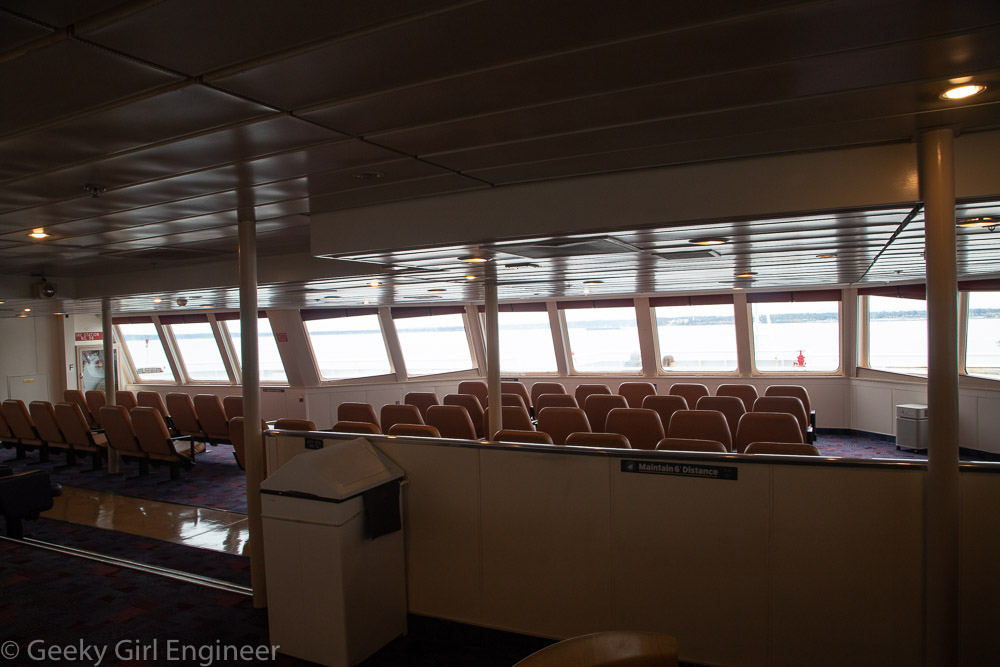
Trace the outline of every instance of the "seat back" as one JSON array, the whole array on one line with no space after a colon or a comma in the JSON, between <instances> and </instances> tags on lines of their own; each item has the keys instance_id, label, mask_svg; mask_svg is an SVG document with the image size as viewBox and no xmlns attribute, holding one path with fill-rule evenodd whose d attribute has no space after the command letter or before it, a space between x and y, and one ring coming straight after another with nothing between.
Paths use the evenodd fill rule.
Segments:
<instances>
[{"instance_id":1,"label":"seat back","mask_svg":"<svg viewBox=\"0 0 1000 667\"><path fill-rule=\"evenodd\" d=\"M635 631L605 631L564 640L543 648L516 663L513 667L562 667L566 666L581 667L678 667L678 650L676 638L662 633Z\"/></svg>"},{"instance_id":2,"label":"seat back","mask_svg":"<svg viewBox=\"0 0 1000 667\"><path fill-rule=\"evenodd\" d=\"M307 431L316 431L317 429L315 423L310 420L291 418L281 418L275 421L274 426L275 429L284 430Z\"/></svg>"},{"instance_id":3,"label":"seat back","mask_svg":"<svg viewBox=\"0 0 1000 667\"><path fill-rule=\"evenodd\" d=\"M81 407L77 403L61 402L55 405L54 409L57 422L66 442L76 449L87 451L94 451L98 446L96 441Z\"/></svg>"},{"instance_id":4,"label":"seat back","mask_svg":"<svg viewBox=\"0 0 1000 667\"><path fill-rule=\"evenodd\" d=\"M672 438L668 437L659 441L656 446L656 450L683 451L728 453L729 450L721 442L710 440L687 438Z\"/></svg>"},{"instance_id":5,"label":"seat back","mask_svg":"<svg viewBox=\"0 0 1000 667\"><path fill-rule=\"evenodd\" d=\"M100 418L110 447L124 454L137 454L142 452L135 434L129 410L123 405L116 405L110 406L106 405L101 408Z\"/></svg>"},{"instance_id":6,"label":"seat back","mask_svg":"<svg viewBox=\"0 0 1000 667\"><path fill-rule=\"evenodd\" d=\"M117 390L115 394L115 404L121 406L129 410L138 405L136 396L132 391L126 390Z\"/></svg>"},{"instance_id":7,"label":"seat back","mask_svg":"<svg viewBox=\"0 0 1000 667\"><path fill-rule=\"evenodd\" d=\"M770 385L765 389L764 396L788 396L795 397L800 399L807 415L811 410L811 403L808 392L805 387L798 385Z\"/></svg>"},{"instance_id":8,"label":"seat back","mask_svg":"<svg viewBox=\"0 0 1000 667\"><path fill-rule=\"evenodd\" d=\"M753 412L783 412L792 415L798 422L802 432L803 442L807 441L809 422L808 414L802 402L799 398L790 396L769 396L765 395L758 398L754 404Z\"/></svg>"},{"instance_id":9,"label":"seat back","mask_svg":"<svg viewBox=\"0 0 1000 667\"><path fill-rule=\"evenodd\" d=\"M495 433L492 439L499 442L527 443L534 444L545 444L550 445L554 444L551 437L547 433L534 430L502 429Z\"/></svg>"},{"instance_id":10,"label":"seat back","mask_svg":"<svg viewBox=\"0 0 1000 667\"><path fill-rule=\"evenodd\" d=\"M584 410L580 408L564 407L548 407L539 412L538 417L537 430L550 434L554 445L564 445L567 436L576 432L588 432L592 431L590 423Z\"/></svg>"},{"instance_id":11,"label":"seat back","mask_svg":"<svg viewBox=\"0 0 1000 667\"><path fill-rule=\"evenodd\" d=\"M102 406L106 405L106 393L102 390L89 390L85 392L85 398L89 412L95 423L100 427L101 424L99 416L99 411Z\"/></svg>"},{"instance_id":12,"label":"seat back","mask_svg":"<svg viewBox=\"0 0 1000 667\"><path fill-rule=\"evenodd\" d=\"M743 453L748 445L754 442L780 442L805 443L798 421L789 413L749 412L744 414L740 421L734 446L736 452Z\"/></svg>"},{"instance_id":13,"label":"seat back","mask_svg":"<svg viewBox=\"0 0 1000 667\"><path fill-rule=\"evenodd\" d=\"M601 432L606 431L606 419L608 414L612 409L629 407L627 401L623 396L615 394L591 394L586 397L584 405L584 411L586 412L591 428L594 432Z\"/></svg>"},{"instance_id":14,"label":"seat back","mask_svg":"<svg viewBox=\"0 0 1000 667\"><path fill-rule=\"evenodd\" d=\"M687 410L689 407L685 398L677 395L649 395L644 398L641 407L654 410L660 415L661 422L665 430L668 430L671 417L673 413L679 410Z\"/></svg>"},{"instance_id":15,"label":"seat back","mask_svg":"<svg viewBox=\"0 0 1000 667\"><path fill-rule=\"evenodd\" d=\"M177 392L171 392L166 395L166 406L173 424L181 435L190 435L196 437L207 437L199 421L192 399L188 394ZM149 438L153 437L155 427L150 425L147 432ZM152 420L148 417L143 417L144 423L150 424ZM133 414L133 422L135 427L135 418ZM143 445L143 450L149 453ZM147 407L141 405L138 407Z\"/></svg>"},{"instance_id":16,"label":"seat back","mask_svg":"<svg viewBox=\"0 0 1000 667\"><path fill-rule=\"evenodd\" d=\"M579 406L585 407L587 397L593 394L610 394L612 393L609 387L605 384L579 384L574 391L574 396L576 399Z\"/></svg>"},{"instance_id":17,"label":"seat back","mask_svg":"<svg viewBox=\"0 0 1000 667\"><path fill-rule=\"evenodd\" d=\"M576 432L568 435L565 442L566 446L575 446L626 449L632 448L627 437L619 433L597 432Z\"/></svg>"},{"instance_id":18,"label":"seat back","mask_svg":"<svg viewBox=\"0 0 1000 667\"><path fill-rule=\"evenodd\" d=\"M535 428L525 408L521 406L508 406L504 405L502 409L501 423L502 429L507 430L534 431ZM483 419L483 433L489 432L489 425L490 407L484 411Z\"/></svg>"},{"instance_id":19,"label":"seat back","mask_svg":"<svg viewBox=\"0 0 1000 667\"><path fill-rule=\"evenodd\" d=\"M380 420L382 428L388 433L393 425L401 423L408 424L425 424L419 409L416 406L407 404L386 404L381 408L380 415Z\"/></svg>"},{"instance_id":20,"label":"seat back","mask_svg":"<svg viewBox=\"0 0 1000 667\"><path fill-rule=\"evenodd\" d=\"M193 399L193 404L198 420L207 436L213 438L229 440L229 433L228 420L221 399L215 394L197 394Z\"/></svg>"},{"instance_id":21,"label":"seat back","mask_svg":"<svg viewBox=\"0 0 1000 667\"><path fill-rule=\"evenodd\" d=\"M655 449L657 443L666 436L658 414L654 410L641 408L615 408L608 413L605 431L624 435L628 440L632 448L650 450Z\"/></svg>"},{"instance_id":22,"label":"seat back","mask_svg":"<svg viewBox=\"0 0 1000 667\"><path fill-rule=\"evenodd\" d=\"M523 409L527 412L529 408L521 395L513 393L501 394L501 406L518 407Z\"/></svg>"},{"instance_id":23,"label":"seat back","mask_svg":"<svg viewBox=\"0 0 1000 667\"><path fill-rule=\"evenodd\" d=\"M547 407L579 407L574 396L565 393L559 394L541 394L534 398L534 408L536 413Z\"/></svg>"},{"instance_id":24,"label":"seat back","mask_svg":"<svg viewBox=\"0 0 1000 667\"><path fill-rule=\"evenodd\" d=\"M436 427L425 424L414 424L396 423L388 431L388 435L419 437L441 437L440 433Z\"/></svg>"},{"instance_id":25,"label":"seat back","mask_svg":"<svg viewBox=\"0 0 1000 667\"><path fill-rule=\"evenodd\" d=\"M766 454L820 456L821 454L815 446L810 444L775 442L758 442L751 442L746 448L745 454Z\"/></svg>"},{"instance_id":26,"label":"seat back","mask_svg":"<svg viewBox=\"0 0 1000 667\"><path fill-rule=\"evenodd\" d=\"M731 396L740 398L743 402L745 411L751 411L753 407L754 402L758 397L758 392L755 386L750 384L720 384L716 389L715 396Z\"/></svg>"},{"instance_id":27,"label":"seat back","mask_svg":"<svg viewBox=\"0 0 1000 667\"><path fill-rule=\"evenodd\" d=\"M65 448L69 446L57 424L54 408L49 401L32 401L29 405L29 414L35 425L39 437L50 446Z\"/></svg>"},{"instance_id":28,"label":"seat back","mask_svg":"<svg viewBox=\"0 0 1000 667\"><path fill-rule=\"evenodd\" d=\"M728 423L724 414L715 410L684 410L674 412L667 430L667 435L671 438L677 438L711 440L721 442L730 452L732 449L733 439Z\"/></svg>"},{"instance_id":29,"label":"seat back","mask_svg":"<svg viewBox=\"0 0 1000 667\"><path fill-rule=\"evenodd\" d=\"M229 434L230 440L233 446L234 455L240 468L245 470L246 458L246 445L244 424L245 422L244 417L241 415L233 417L229 420ZM262 470L266 470L266 454L263 448L265 440L262 437L262 455L265 462L262 466ZM266 422L262 420L261 425L262 432L268 428Z\"/></svg>"},{"instance_id":30,"label":"seat back","mask_svg":"<svg viewBox=\"0 0 1000 667\"><path fill-rule=\"evenodd\" d=\"M634 408L638 408L642 407L642 401L647 396L657 394L656 387L652 382L645 382L629 381L620 384L617 393L625 397L629 407Z\"/></svg>"},{"instance_id":31,"label":"seat back","mask_svg":"<svg viewBox=\"0 0 1000 667\"><path fill-rule=\"evenodd\" d=\"M448 394L443 397L442 401L443 405L461 406L465 408L475 427L476 433L476 438L483 438L485 431L482 425L484 412L483 405L477 397L471 394Z\"/></svg>"},{"instance_id":32,"label":"seat back","mask_svg":"<svg viewBox=\"0 0 1000 667\"><path fill-rule=\"evenodd\" d=\"M137 402L137 407L151 407L158 410L165 420L170 413L169 413L162 397L158 392L145 390L137 392L136 396Z\"/></svg>"},{"instance_id":33,"label":"seat back","mask_svg":"<svg viewBox=\"0 0 1000 667\"><path fill-rule=\"evenodd\" d=\"M340 420L331 428L332 431L339 432L375 435L381 434L380 428L375 424L370 422L362 421Z\"/></svg>"},{"instance_id":34,"label":"seat back","mask_svg":"<svg viewBox=\"0 0 1000 667\"><path fill-rule=\"evenodd\" d=\"M682 396L686 399L689 408L696 405L698 399L704 396L711 395L706 385L698 383L673 383L668 391L668 394Z\"/></svg>"},{"instance_id":35,"label":"seat back","mask_svg":"<svg viewBox=\"0 0 1000 667\"><path fill-rule=\"evenodd\" d=\"M226 417L230 420L235 417L243 417L243 396L231 395L230 396L226 396L222 399L223 407Z\"/></svg>"},{"instance_id":36,"label":"seat back","mask_svg":"<svg viewBox=\"0 0 1000 667\"><path fill-rule=\"evenodd\" d=\"M176 450L162 415L155 407L138 406L130 411L130 415L137 440L142 451L151 458L159 460L174 461L182 459ZM170 397L174 394L168 394L166 403L170 404Z\"/></svg>"},{"instance_id":37,"label":"seat back","mask_svg":"<svg viewBox=\"0 0 1000 667\"><path fill-rule=\"evenodd\" d=\"M459 383L456 394L469 394L475 396L479 401L484 409L488 403L488 386L486 382L481 380L467 380Z\"/></svg>"},{"instance_id":38,"label":"seat back","mask_svg":"<svg viewBox=\"0 0 1000 667\"><path fill-rule=\"evenodd\" d=\"M527 388L522 382L516 381L508 381L506 382L501 382L501 394L514 394L520 396L523 401L525 408L529 408L531 405L531 398Z\"/></svg>"},{"instance_id":39,"label":"seat back","mask_svg":"<svg viewBox=\"0 0 1000 667\"><path fill-rule=\"evenodd\" d=\"M732 396L706 396L699 399L696 405L696 410L714 410L722 413L725 417L730 430L731 439L730 442L734 441L738 426L739 420L746 411L743 402L740 398Z\"/></svg>"},{"instance_id":40,"label":"seat back","mask_svg":"<svg viewBox=\"0 0 1000 667\"><path fill-rule=\"evenodd\" d=\"M380 434L381 426L377 416L373 407L369 403L349 402L339 404L337 411L337 421L343 421L366 422L376 426Z\"/></svg>"},{"instance_id":41,"label":"seat back","mask_svg":"<svg viewBox=\"0 0 1000 667\"><path fill-rule=\"evenodd\" d=\"M83 391L79 390L72 390L68 389L63 391L63 397L64 401L74 403L80 406L89 428L94 429L99 428L95 418L91 413Z\"/></svg>"},{"instance_id":42,"label":"seat back","mask_svg":"<svg viewBox=\"0 0 1000 667\"><path fill-rule=\"evenodd\" d=\"M425 423L438 429L441 437L471 440L476 440L477 430L464 406L456 405L437 405L428 407L425 417Z\"/></svg>"},{"instance_id":43,"label":"seat back","mask_svg":"<svg viewBox=\"0 0 1000 667\"><path fill-rule=\"evenodd\" d=\"M547 394L567 394L565 387L561 382L548 382L540 381L532 384L530 391L531 404L537 413L540 409L537 404L539 396Z\"/></svg>"},{"instance_id":44,"label":"seat back","mask_svg":"<svg viewBox=\"0 0 1000 667\"><path fill-rule=\"evenodd\" d=\"M440 404L436 394L432 392L410 392L405 395L403 402L406 404L415 405L421 413L422 418L426 421L426 412L428 407Z\"/></svg>"},{"instance_id":45,"label":"seat back","mask_svg":"<svg viewBox=\"0 0 1000 667\"><path fill-rule=\"evenodd\" d=\"M24 402L17 399L7 399L2 402L2 409L6 420L14 436L18 438L27 445L41 440L40 439L33 421Z\"/></svg>"},{"instance_id":46,"label":"seat back","mask_svg":"<svg viewBox=\"0 0 1000 667\"><path fill-rule=\"evenodd\" d=\"M0 410L0 441L7 442L16 442L17 438L10 429L9 425L3 415L2 407Z\"/></svg>"}]
</instances>

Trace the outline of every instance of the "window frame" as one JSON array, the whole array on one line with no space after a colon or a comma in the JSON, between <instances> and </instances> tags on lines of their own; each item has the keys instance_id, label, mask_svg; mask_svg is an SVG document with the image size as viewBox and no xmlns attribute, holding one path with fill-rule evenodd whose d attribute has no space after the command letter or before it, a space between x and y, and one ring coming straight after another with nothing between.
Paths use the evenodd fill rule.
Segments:
<instances>
[{"instance_id":1,"label":"window frame","mask_svg":"<svg viewBox=\"0 0 1000 667\"><path fill-rule=\"evenodd\" d=\"M172 380L143 380L136 371L136 366L119 324L113 324L113 331L120 355L119 359L124 361L123 367L128 380L128 384L159 385L180 385L176 364L166 343L163 338L162 328L155 317L150 317L150 323L153 325L165 357L168 367L173 378Z\"/></svg>"},{"instance_id":2,"label":"window frame","mask_svg":"<svg viewBox=\"0 0 1000 667\"><path fill-rule=\"evenodd\" d=\"M398 376L393 356L382 315L376 308L374 313L364 313L368 315L374 315L377 319L379 330L386 353L389 369L387 373L376 375L334 379L328 379L323 376L320 364L317 358L312 338L307 325L307 321L318 321L326 319L337 319L353 317L358 315L333 316L325 318L318 317L309 319L303 318L302 313L318 309L301 309L298 314L304 336L307 343L310 358L321 386L336 386L348 384L365 384L373 382L392 382L401 380ZM329 309L333 310L350 310L348 309Z\"/></svg>"},{"instance_id":3,"label":"window frame","mask_svg":"<svg viewBox=\"0 0 1000 667\"><path fill-rule=\"evenodd\" d=\"M499 304L499 313L508 312L537 312L545 319L548 329L548 341L551 347L555 369L551 371L504 371L501 363L501 374L506 376L543 377L560 377L559 351L555 341L555 336L557 332L553 331L552 322L547 302L537 302L535 304L526 304L533 307L529 310L517 308L522 304ZM474 307L477 314L483 341L483 350L486 351L486 313L483 306ZM543 310L537 307L539 303L545 308ZM498 315L498 328L500 319ZM481 367L477 362L477 368Z\"/></svg>"},{"instance_id":4,"label":"window frame","mask_svg":"<svg viewBox=\"0 0 1000 667\"><path fill-rule=\"evenodd\" d=\"M560 301L555 304L558 314L563 347L566 363L566 377L598 377L602 376L623 377L645 377L642 359L642 345L639 320L634 298L613 298L609 299L570 301ZM566 310L587 310L588 306L570 306L569 303L590 303L589 309L596 310L615 308L624 308L630 310L635 320L639 366L635 372L589 371L580 371L575 368L573 361L573 351L566 314Z\"/></svg>"},{"instance_id":5,"label":"window frame","mask_svg":"<svg viewBox=\"0 0 1000 667\"><path fill-rule=\"evenodd\" d=\"M173 355L179 372L183 378L180 384L206 386L218 385L223 386L235 386L239 385L225 341L227 337L223 333L214 317L206 313L198 313L198 315L205 315L227 374L229 378L228 382L220 380L195 380L190 377L185 360L175 337L173 329L175 323L161 324L165 340L169 342L170 349L168 353Z\"/></svg>"},{"instance_id":6,"label":"window frame","mask_svg":"<svg viewBox=\"0 0 1000 667\"><path fill-rule=\"evenodd\" d=\"M476 351L468 309L464 306L444 307L439 308L450 312L434 313L437 307L425 308L402 306L388 308L385 314L393 328L393 337L399 347L399 356L405 369L405 376L402 380L424 381L430 379L440 379L480 377L480 360ZM414 375L408 367L402 341L395 323L396 319L408 319L392 315L392 311L398 309L411 309L416 310L427 310L426 316L431 317L452 314L461 315L464 333L469 352L471 367L468 368L429 374ZM382 315L380 311L380 324L383 330L383 338L387 339L385 331L385 325L382 321ZM392 363L392 352L387 342L387 349ZM462 312L456 312L460 307Z\"/></svg>"},{"instance_id":7,"label":"window frame","mask_svg":"<svg viewBox=\"0 0 1000 667\"><path fill-rule=\"evenodd\" d=\"M687 370L667 371L662 365L663 355L660 346L660 337L658 327L656 309L660 307L674 307L666 304L655 305L651 300L648 311L652 329L652 338L655 354L655 375L660 378L674 378L698 376L727 377L741 377L740 359L739 330L737 323L739 316L735 299L729 303L694 303L697 299L689 298L688 306L707 305L730 305L733 310L733 319L736 366L733 370L725 371L697 371ZM680 306L685 304L676 304Z\"/></svg>"},{"instance_id":8,"label":"window frame","mask_svg":"<svg viewBox=\"0 0 1000 667\"><path fill-rule=\"evenodd\" d=\"M750 353L750 368L752 377L784 377L788 378L805 377L843 376L845 372L844 327L844 302L842 297L837 303L837 344L838 366L835 370L815 371L764 371L757 368L756 350L754 330L753 303L749 302L746 305L746 314L750 325L748 335L748 342ZM812 302L828 303L833 300L817 301ZM865 348L867 349L867 340Z\"/></svg>"}]
</instances>

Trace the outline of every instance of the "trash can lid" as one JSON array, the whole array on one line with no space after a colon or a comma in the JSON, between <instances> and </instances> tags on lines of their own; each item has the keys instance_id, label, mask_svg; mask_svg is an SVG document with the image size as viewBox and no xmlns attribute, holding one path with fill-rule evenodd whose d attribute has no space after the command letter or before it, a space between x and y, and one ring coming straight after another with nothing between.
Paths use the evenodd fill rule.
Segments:
<instances>
[{"instance_id":1,"label":"trash can lid","mask_svg":"<svg viewBox=\"0 0 1000 667\"><path fill-rule=\"evenodd\" d=\"M346 500L387 482L404 477L405 472L364 438L358 438L353 440L331 444L321 449L297 455L261 483L261 491L267 493L287 493L330 500Z\"/></svg>"}]
</instances>

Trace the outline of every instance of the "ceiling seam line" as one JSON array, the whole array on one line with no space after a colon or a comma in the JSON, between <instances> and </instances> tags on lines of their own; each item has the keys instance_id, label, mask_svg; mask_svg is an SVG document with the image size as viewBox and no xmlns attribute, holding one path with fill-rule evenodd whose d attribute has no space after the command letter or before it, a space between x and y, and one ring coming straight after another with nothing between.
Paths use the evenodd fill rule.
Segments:
<instances>
[{"instance_id":1,"label":"ceiling seam line","mask_svg":"<svg viewBox=\"0 0 1000 667\"><path fill-rule=\"evenodd\" d=\"M861 282L868 275L879 259L888 249L909 223L913 220L923 207L919 202L903 220L887 241L881 250L876 255L865 271L856 282Z\"/></svg>"}]
</instances>

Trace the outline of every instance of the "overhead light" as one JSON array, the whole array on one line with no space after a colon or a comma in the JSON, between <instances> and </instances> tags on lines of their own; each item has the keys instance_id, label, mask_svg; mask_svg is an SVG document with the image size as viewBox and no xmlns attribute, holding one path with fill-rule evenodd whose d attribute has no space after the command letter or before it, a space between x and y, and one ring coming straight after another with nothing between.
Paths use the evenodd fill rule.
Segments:
<instances>
[{"instance_id":1,"label":"overhead light","mask_svg":"<svg viewBox=\"0 0 1000 667\"><path fill-rule=\"evenodd\" d=\"M820 254L815 256L818 258L825 259L829 258L833 258L837 255L830 253L826 254Z\"/></svg>"},{"instance_id":2,"label":"overhead light","mask_svg":"<svg viewBox=\"0 0 1000 667\"><path fill-rule=\"evenodd\" d=\"M981 84L966 84L947 89L940 94L940 98L946 100L956 100L970 97L985 91L987 87Z\"/></svg>"},{"instance_id":3,"label":"overhead light","mask_svg":"<svg viewBox=\"0 0 1000 667\"><path fill-rule=\"evenodd\" d=\"M324 298L329 299L338 299L341 297L337 295L329 295Z\"/></svg>"},{"instance_id":4,"label":"overhead light","mask_svg":"<svg viewBox=\"0 0 1000 667\"><path fill-rule=\"evenodd\" d=\"M742 271L735 274L735 277L740 278L749 278L757 275L757 273L752 271Z\"/></svg>"},{"instance_id":5,"label":"overhead light","mask_svg":"<svg viewBox=\"0 0 1000 667\"><path fill-rule=\"evenodd\" d=\"M586 286L591 286L603 284L603 280L587 280L582 283Z\"/></svg>"},{"instance_id":6,"label":"overhead light","mask_svg":"<svg viewBox=\"0 0 1000 667\"><path fill-rule=\"evenodd\" d=\"M201 307L206 308L211 308L214 307L210 304L202 304Z\"/></svg>"},{"instance_id":7,"label":"overhead light","mask_svg":"<svg viewBox=\"0 0 1000 667\"><path fill-rule=\"evenodd\" d=\"M53 315L57 316L61 315L65 315L67 313L63 312L54 312Z\"/></svg>"},{"instance_id":8,"label":"overhead light","mask_svg":"<svg viewBox=\"0 0 1000 667\"><path fill-rule=\"evenodd\" d=\"M377 280L372 280L367 284L372 287L378 287L381 283Z\"/></svg>"},{"instance_id":9,"label":"overhead light","mask_svg":"<svg viewBox=\"0 0 1000 667\"><path fill-rule=\"evenodd\" d=\"M476 276L474 275L466 275L466 279L471 281L476 279Z\"/></svg>"},{"instance_id":10,"label":"overhead light","mask_svg":"<svg viewBox=\"0 0 1000 667\"><path fill-rule=\"evenodd\" d=\"M151 300L154 303L161 303L163 299L159 298L155 298Z\"/></svg>"},{"instance_id":11,"label":"overhead light","mask_svg":"<svg viewBox=\"0 0 1000 667\"><path fill-rule=\"evenodd\" d=\"M6 301L0 300L0 305L4 304L5 302Z\"/></svg>"},{"instance_id":12,"label":"overhead light","mask_svg":"<svg viewBox=\"0 0 1000 667\"><path fill-rule=\"evenodd\" d=\"M24 318L28 317L23 313L21 313L16 316L19 318Z\"/></svg>"},{"instance_id":13,"label":"overhead light","mask_svg":"<svg viewBox=\"0 0 1000 667\"><path fill-rule=\"evenodd\" d=\"M354 178L360 180L376 180L380 179L384 177L384 173L377 171L369 171L365 172L360 172L353 175Z\"/></svg>"},{"instance_id":14,"label":"overhead light","mask_svg":"<svg viewBox=\"0 0 1000 667\"><path fill-rule=\"evenodd\" d=\"M736 290L742 290L745 288L741 286L734 286L733 289Z\"/></svg>"},{"instance_id":15,"label":"overhead light","mask_svg":"<svg viewBox=\"0 0 1000 667\"><path fill-rule=\"evenodd\" d=\"M470 256L464 256L458 257L459 260L464 262L471 263L484 263L490 261L490 258L481 256L468 255Z\"/></svg>"},{"instance_id":16,"label":"overhead light","mask_svg":"<svg viewBox=\"0 0 1000 667\"><path fill-rule=\"evenodd\" d=\"M446 289L442 288L435 288L431 289L428 289L428 292L433 293L442 293L446 292Z\"/></svg>"},{"instance_id":17,"label":"overhead light","mask_svg":"<svg viewBox=\"0 0 1000 667\"><path fill-rule=\"evenodd\" d=\"M24 308L23 310L25 313L30 312L31 312L31 308Z\"/></svg>"},{"instance_id":18,"label":"overhead light","mask_svg":"<svg viewBox=\"0 0 1000 667\"><path fill-rule=\"evenodd\" d=\"M971 228L987 228L991 229L997 225L1000 219L990 216L981 216L969 218L959 219L956 223L958 227Z\"/></svg>"},{"instance_id":19,"label":"overhead light","mask_svg":"<svg viewBox=\"0 0 1000 667\"><path fill-rule=\"evenodd\" d=\"M729 242L728 239L720 237L702 237L689 240L689 243L702 246L712 246L725 244Z\"/></svg>"},{"instance_id":20,"label":"overhead light","mask_svg":"<svg viewBox=\"0 0 1000 667\"><path fill-rule=\"evenodd\" d=\"M363 301L363 305L370 305L370 300L366 299Z\"/></svg>"},{"instance_id":21,"label":"overhead light","mask_svg":"<svg viewBox=\"0 0 1000 667\"><path fill-rule=\"evenodd\" d=\"M44 231L44 228L34 228L28 237L39 239L46 238L50 236L49 234Z\"/></svg>"}]
</instances>

